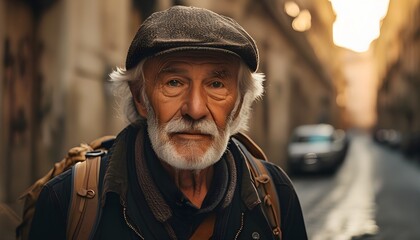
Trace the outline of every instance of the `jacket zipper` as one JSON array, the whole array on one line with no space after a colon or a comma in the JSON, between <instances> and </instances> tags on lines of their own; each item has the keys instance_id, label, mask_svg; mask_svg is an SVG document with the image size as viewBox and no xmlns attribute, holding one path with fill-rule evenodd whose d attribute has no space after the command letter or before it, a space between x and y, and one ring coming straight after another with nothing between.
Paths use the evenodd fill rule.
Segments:
<instances>
[{"instance_id":1,"label":"jacket zipper","mask_svg":"<svg viewBox=\"0 0 420 240\"><path fill-rule=\"evenodd\" d=\"M123 213L125 221L128 227L135 232L135 233L140 239L144 240L144 238L140 233L128 220L126 212L126 207L123 207Z\"/></svg>"},{"instance_id":2,"label":"jacket zipper","mask_svg":"<svg viewBox=\"0 0 420 240\"><path fill-rule=\"evenodd\" d=\"M244 213L241 213L241 225L236 234L234 240L237 240L239 236L243 229L244 219Z\"/></svg>"}]
</instances>

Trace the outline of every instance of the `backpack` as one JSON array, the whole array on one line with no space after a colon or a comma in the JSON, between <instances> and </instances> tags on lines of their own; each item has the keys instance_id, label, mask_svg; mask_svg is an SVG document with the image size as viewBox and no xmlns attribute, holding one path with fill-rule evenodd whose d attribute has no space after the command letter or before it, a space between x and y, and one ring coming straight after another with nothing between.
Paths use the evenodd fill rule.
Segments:
<instances>
[{"instance_id":1,"label":"backpack","mask_svg":"<svg viewBox=\"0 0 420 240\"><path fill-rule=\"evenodd\" d=\"M35 210L36 202L43 186L52 178L73 167L73 174L72 191L68 216L67 233L67 239L88 239L96 221L99 206L98 201L98 186L100 163L101 158L112 145L115 138L114 136L106 136L95 140L89 144L82 143L80 146L70 149L66 157L59 162L55 163L53 168L44 176L38 180L30 187L24 193L20 198L24 200L23 216L22 221L16 230L17 239L28 239L31 225ZM249 137L241 133L237 133L232 139L245 157L247 166L251 174L251 178L262 201L263 212L269 223L273 234L277 239L281 239L281 225L280 206L278 197L275 187L267 170L260 160L267 161L267 158L263 152ZM211 234L215 222L214 217L210 220L206 220L199 227L199 231L205 232L205 234ZM211 228L210 232L207 228Z\"/></svg>"},{"instance_id":2,"label":"backpack","mask_svg":"<svg viewBox=\"0 0 420 240\"><path fill-rule=\"evenodd\" d=\"M53 168L45 175L39 179L22 194L19 198L20 200L24 201L22 221L21 222L16 229L16 238L19 240L25 240L29 238L29 233L35 211L36 203L43 186L50 180L56 176L75 166L79 163L85 162L86 158L86 154L95 151L106 151L110 148L115 137L113 136L105 136L95 140L88 144L84 143L80 144L80 146L74 147L69 150L66 157L65 157L60 161L55 163ZM84 178L81 173L81 171L78 171L79 174L74 179ZM88 154L87 157L92 156Z\"/></svg>"}]
</instances>

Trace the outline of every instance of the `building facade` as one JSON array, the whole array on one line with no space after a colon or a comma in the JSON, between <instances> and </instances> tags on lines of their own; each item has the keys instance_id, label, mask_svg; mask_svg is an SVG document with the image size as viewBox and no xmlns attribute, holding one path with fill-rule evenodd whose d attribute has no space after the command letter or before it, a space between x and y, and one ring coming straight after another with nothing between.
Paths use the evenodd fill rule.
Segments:
<instances>
[{"instance_id":1,"label":"building facade","mask_svg":"<svg viewBox=\"0 0 420 240\"><path fill-rule=\"evenodd\" d=\"M393 1L391 0L387 17L384 19L381 31L381 37L375 44L375 48L376 64L378 71L380 82L378 89L377 104L377 110L378 118L376 126L377 129L393 129L401 133L401 150L410 152L415 151L419 154L420 142L420 24L420 1L414 0Z\"/></svg>"}]
</instances>

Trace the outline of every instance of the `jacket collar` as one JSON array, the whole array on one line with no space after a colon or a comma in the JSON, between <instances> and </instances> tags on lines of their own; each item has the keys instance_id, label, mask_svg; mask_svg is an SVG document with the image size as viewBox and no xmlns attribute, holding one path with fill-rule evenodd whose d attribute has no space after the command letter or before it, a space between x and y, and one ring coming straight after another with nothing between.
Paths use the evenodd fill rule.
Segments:
<instances>
[{"instance_id":1,"label":"jacket collar","mask_svg":"<svg viewBox=\"0 0 420 240\"><path fill-rule=\"evenodd\" d=\"M113 146L109 152L109 158L103 182L102 201L102 205L104 207L107 193L112 192L118 194L120 197L120 202L124 207L126 202L125 200L128 186L127 159L126 159L129 148L134 144L135 137L140 128L145 128L143 127L135 127L130 125L120 132L116 138Z\"/></svg>"},{"instance_id":2,"label":"jacket collar","mask_svg":"<svg viewBox=\"0 0 420 240\"><path fill-rule=\"evenodd\" d=\"M250 170L246 163L245 155L239 149L235 142L231 140L230 143L229 148L232 153L234 157L236 162L240 162L241 163L236 165L241 166L241 171L237 171L241 174L241 178L239 182L241 185L241 198L243 202L248 210L252 210L256 206L261 203L257 190L251 176Z\"/></svg>"},{"instance_id":3,"label":"jacket collar","mask_svg":"<svg viewBox=\"0 0 420 240\"><path fill-rule=\"evenodd\" d=\"M102 198L102 206L105 206L106 197L107 193L112 192L118 194L120 197L120 203L124 206L126 206L126 195L128 186L127 159L126 160L129 147L133 147L138 131L143 131L144 133L145 126L136 127L129 125L122 131L118 135L109 153L108 165L104 176ZM241 185L241 197L246 207L250 210L262 202L258 196L257 191L251 179L251 175L245 161L245 157L238 148L235 143L231 141L229 150L231 151L236 162L240 161L242 163L237 166L242 166L242 176L240 181Z\"/></svg>"}]
</instances>

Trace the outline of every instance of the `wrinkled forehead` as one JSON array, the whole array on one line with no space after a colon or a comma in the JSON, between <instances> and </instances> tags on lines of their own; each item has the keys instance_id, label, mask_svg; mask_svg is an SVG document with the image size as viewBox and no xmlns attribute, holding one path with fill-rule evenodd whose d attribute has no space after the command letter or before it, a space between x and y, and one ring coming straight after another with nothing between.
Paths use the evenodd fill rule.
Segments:
<instances>
[{"instance_id":1,"label":"wrinkled forehead","mask_svg":"<svg viewBox=\"0 0 420 240\"><path fill-rule=\"evenodd\" d=\"M174 67L191 66L193 65L198 66L202 66L213 67L214 69L218 69L229 72L235 75L238 73L240 61L240 58L236 55L223 52L213 51L196 51L185 51L173 52L165 54L152 57L146 60L144 67L145 73L145 77L149 79L163 70L169 68Z\"/></svg>"}]
</instances>

